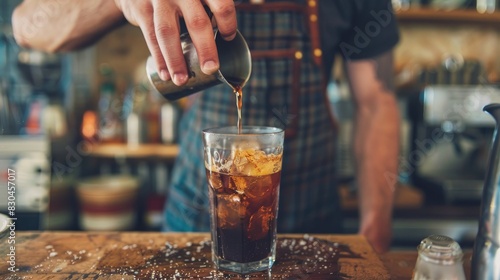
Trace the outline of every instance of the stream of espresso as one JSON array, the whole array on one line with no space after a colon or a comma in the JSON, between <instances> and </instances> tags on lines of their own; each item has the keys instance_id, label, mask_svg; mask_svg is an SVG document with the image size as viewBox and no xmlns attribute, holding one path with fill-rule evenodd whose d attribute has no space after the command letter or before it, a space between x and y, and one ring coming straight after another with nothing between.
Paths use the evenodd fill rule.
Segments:
<instances>
[{"instance_id":1,"label":"stream of espresso","mask_svg":"<svg viewBox=\"0 0 500 280\"><path fill-rule=\"evenodd\" d=\"M226 78L226 81L233 87L234 93L236 97L236 104L238 116L237 119L237 123L238 133L241 134L243 125L242 122L242 101L243 95L242 88L243 80L235 78Z\"/></svg>"},{"instance_id":2,"label":"stream of espresso","mask_svg":"<svg viewBox=\"0 0 500 280\"><path fill-rule=\"evenodd\" d=\"M239 87L235 87L236 102L238 115L237 124L238 129L238 133L241 134L242 132L242 94L243 96L242 89Z\"/></svg>"}]
</instances>

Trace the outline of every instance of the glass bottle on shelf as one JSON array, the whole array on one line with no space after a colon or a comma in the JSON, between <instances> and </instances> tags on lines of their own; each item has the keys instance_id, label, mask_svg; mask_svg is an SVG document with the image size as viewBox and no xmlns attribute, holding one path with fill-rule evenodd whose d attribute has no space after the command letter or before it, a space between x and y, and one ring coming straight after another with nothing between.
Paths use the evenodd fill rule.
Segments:
<instances>
[{"instance_id":1,"label":"glass bottle on shelf","mask_svg":"<svg viewBox=\"0 0 500 280\"><path fill-rule=\"evenodd\" d=\"M497 5L499 5L497 2L497 0L477 0L476 3L476 8L479 13L493 13L497 9Z\"/></svg>"},{"instance_id":2,"label":"glass bottle on shelf","mask_svg":"<svg viewBox=\"0 0 500 280\"><path fill-rule=\"evenodd\" d=\"M101 65L100 72L102 81L101 82L99 92L100 95L98 105L98 115L99 117L98 134L99 141L105 143L116 143L123 142L123 131L122 108L122 101L117 91L115 77L113 69L107 65Z\"/></svg>"}]
</instances>

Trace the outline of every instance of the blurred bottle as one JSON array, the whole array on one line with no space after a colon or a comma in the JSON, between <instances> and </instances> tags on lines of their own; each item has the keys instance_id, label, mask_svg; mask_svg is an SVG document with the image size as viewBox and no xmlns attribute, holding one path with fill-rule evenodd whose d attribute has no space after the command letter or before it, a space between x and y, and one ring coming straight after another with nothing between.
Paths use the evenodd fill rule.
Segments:
<instances>
[{"instance_id":1,"label":"blurred bottle","mask_svg":"<svg viewBox=\"0 0 500 280\"><path fill-rule=\"evenodd\" d=\"M24 126L21 130L21 134L35 135L39 135L44 133L43 128L42 116L44 108L46 108L48 102L48 98L43 95L35 95L30 102L29 107L27 111L26 122Z\"/></svg>"},{"instance_id":2,"label":"blurred bottle","mask_svg":"<svg viewBox=\"0 0 500 280\"><path fill-rule=\"evenodd\" d=\"M139 145L147 142L146 135L147 137L147 124L146 120L142 117L143 113L147 106L146 101L146 94L143 89L139 86L135 87L129 83L125 99L123 112L126 117L125 125L126 137L126 141L129 146L139 146Z\"/></svg>"},{"instance_id":3,"label":"blurred bottle","mask_svg":"<svg viewBox=\"0 0 500 280\"><path fill-rule=\"evenodd\" d=\"M410 0L392 0L392 3L394 10L398 11L401 10L406 10L410 8Z\"/></svg>"},{"instance_id":4,"label":"blurred bottle","mask_svg":"<svg viewBox=\"0 0 500 280\"><path fill-rule=\"evenodd\" d=\"M418 247L418 256L412 280L466 280L462 262L463 254L460 245L450 237L439 235L432 235L424 239L423 239Z\"/></svg>"},{"instance_id":5,"label":"blurred bottle","mask_svg":"<svg viewBox=\"0 0 500 280\"><path fill-rule=\"evenodd\" d=\"M496 9L497 4L497 0L477 0L476 3L476 8L479 13L493 13Z\"/></svg>"},{"instance_id":6,"label":"blurred bottle","mask_svg":"<svg viewBox=\"0 0 500 280\"><path fill-rule=\"evenodd\" d=\"M147 134L146 138L148 143L161 143L160 120L161 110L161 106L163 102L165 102L161 95L153 91L150 91L147 97L147 108L144 112L142 117L143 117L147 124Z\"/></svg>"},{"instance_id":7,"label":"blurred bottle","mask_svg":"<svg viewBox=\"0 0 500 280\"><path fill-rule=\"evenodd\" d=\"M161 135L162 143L169 144L174 144L177 140L177 126L179 121L180 109L176 102L167 101L162 105L161 110Z\"/></svg>"},{"instance_id":8,"label":"blurred bottle","mask_svg":"<svg viewBox=\"0 0 500 280\"><path fill-rule=\"evenodd\" d=\"M108 65L101 65L100 70L101 78L102 80L100 86L100 98L98 104L99 126L98 135L100 142L110 142L115 143L123 141L123 123L121 118L122 104L120 96L118 95L115 81L114 72Z\"/></svg>"},{"instance_id":9,"label":"blurred bottle","mask_svg":"<svg viewBox=\"0 0 500 280\"><path fill-rule=\"evenodd\" d=\"M60 100L52 99L47 106L43 111L42 116L42 126L46 134L52 139L61 138L68 135L67 118L66 113Z\"/></svg>"},{"instance_id":10,"label":"blurred bottle","mask_svg":"<svg viewBox=\"0 0 500 280\"><path fill-rule=\"evenodd\" d=\"M81 133L83 138L88 141L91 141L96 138L98 130L98 119L97 115L94 111L90 110L86 110L83 115L82 118Z\"/></svg>"}]
</instances>

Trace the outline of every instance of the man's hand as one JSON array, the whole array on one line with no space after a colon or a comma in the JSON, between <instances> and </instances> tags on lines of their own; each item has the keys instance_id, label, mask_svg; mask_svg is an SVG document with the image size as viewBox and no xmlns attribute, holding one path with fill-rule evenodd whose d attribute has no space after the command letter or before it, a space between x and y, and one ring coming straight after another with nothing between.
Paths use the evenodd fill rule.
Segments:
<instances>
[{"instance_id":1,"label":"man's hand","mask_svg":"<svg viewBox=\"0 0 500 280\"><path fill-rule=\"evenodd\" d=\"M179 17L183 17L199 58L201 70L206 74L211 74L219 70L219 62L211 20L203 7L204 2L212 12L221 35L228 40L232 40L235 36L237 27L235 6L233 0L115 0L117 7L121 10L128 21L132 24L140 27L142 31L151 54L156 64L158 72L163 80L171 80L177 85L181 85L187 82L188 76L187 68L181 48L180 37Z\"/></svg>"},{"instance_id":2,"label":"man's hand","mask_svg":"<svg viewBox=\"0 0 500 280\"><path fill-rule=\"evenodd\" d=\"M376 215L372 215L368 214L368 217L365 217L358 234L364 235L367 240L371 245L377 253L383 253L389 250L392 238L392 226L391 219L387 217L381 217L377 218Z\"/></svg>"}]
</instances>

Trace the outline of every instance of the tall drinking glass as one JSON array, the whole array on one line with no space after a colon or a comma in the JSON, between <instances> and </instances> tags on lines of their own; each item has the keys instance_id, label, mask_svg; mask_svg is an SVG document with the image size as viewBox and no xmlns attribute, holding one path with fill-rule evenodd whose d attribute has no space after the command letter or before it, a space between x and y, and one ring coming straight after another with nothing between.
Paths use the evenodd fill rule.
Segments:
<instances>
[{"instance_id":1,"label":"tall drinking glass","mask_svg":"<svg viewBox=\"0 0 500 280\"><path fill-rule=\"evenodd\" d=\"M212 258L216 268L244 274L252 272L266 270L271 268L275 260L277 214L284 139L284 133L282 129L270 127L243 126L241 134L236 126L207 129L203 131L204 154L207 179L209 184L212 248Z\"/></svg>"}]
</instances>

